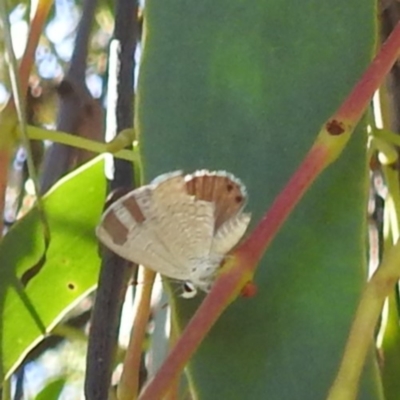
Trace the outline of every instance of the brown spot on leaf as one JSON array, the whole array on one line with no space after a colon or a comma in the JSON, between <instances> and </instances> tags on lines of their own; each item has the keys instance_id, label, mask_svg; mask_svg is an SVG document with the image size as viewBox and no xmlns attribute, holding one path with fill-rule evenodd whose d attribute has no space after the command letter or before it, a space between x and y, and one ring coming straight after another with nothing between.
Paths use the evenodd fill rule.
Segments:
<instances>
[{"instance_id":1,"label":"brown spot on leaf","mask_svg":"<svg viewBox=\"0 0 400 400\"><path fill-rule=\"evenodd\" d=\"M336 136L341 135L345 130L344 124L341 122L335 119L328 121L326 125L326 128L329 134Z\"/></svg>"}]
</instances>

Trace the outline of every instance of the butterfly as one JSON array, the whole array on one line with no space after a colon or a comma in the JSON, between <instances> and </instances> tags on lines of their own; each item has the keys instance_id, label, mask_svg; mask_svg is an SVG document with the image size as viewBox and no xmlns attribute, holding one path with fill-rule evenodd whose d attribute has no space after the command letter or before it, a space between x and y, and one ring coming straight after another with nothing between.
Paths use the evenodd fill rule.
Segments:
<instances>
[{"instance_id":1,"label":"butterfly","mask_svg":"<svg viewBox=\"0 0 400 400\"><path fill-rule=\"evenodd\" d=\"M241 181L228 172L200 170L186 176L180 171L163 174L156 178L149 184L131 191L114 202L103 214L96 230L97 237L104 245L123 258L149 268L167 277L184 282L182 297L193 297L198 289L208 292L215 278L216 273L225 256L241 239L248 227L252 215L242 212L247 200L246 190Z\"/></svg>"}]
</instances>

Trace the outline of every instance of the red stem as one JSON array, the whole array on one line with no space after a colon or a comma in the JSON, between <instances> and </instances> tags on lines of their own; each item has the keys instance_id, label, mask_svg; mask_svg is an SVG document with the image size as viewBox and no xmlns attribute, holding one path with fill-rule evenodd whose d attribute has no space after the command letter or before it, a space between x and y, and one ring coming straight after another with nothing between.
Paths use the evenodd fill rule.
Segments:
<instances>
[{"instance_id":1,"label":"red stem","mask_svg":"<svg viewBox=\"0 0 400 400\"><path fill-rule=\"evenodd\" d=\"M333 118L339 119L350 120L354 127L365 111L374 93L383 82L396 60L400 51L400 23L398 23L395 28L380 49L378 53L361 78L343 103L339 108Z\"/></svg>"},{"instance_id":2,"label":"red stem","mask_svg":"<svg viewBox=\"0 0 400 400\"><path fill-rule=\"evenodd\" d=\"M276 198L268 211L245 242L237 249L237 253L241 255L246 261L245 265L254 271L256 268L260 259L264 253L279 229L288 217L291 211L302 197L305 191L309 188L316 178L326 166L326 160L328 157L329 149L321 145L314 145L310 150L301 164L282 191Z\"/></svg>"},{"instance_id":3,"label":"red stem","mask_svg":"<svg viewBox=\"0 0 400 400\"><path fill-rule=\"evenodd\" d=\"M187 362L197 349L205 336L223 312L237 295L237 288L242 279L243 274L239 260L229 272L221 275L214 284L211 291L203 301L186 327L183 333L155 376L142 391L139 400L147 400L162 399L170 388L173 382L176 381L185 366Z\"/></svg>"},{"instance_id":4,"label":"red stem","mask_svg":"<svg viewBox=\"0 0 400 400\"><path fill-rule=\"evenodd\" d=\"M53 2L49 0L40 0L37 6L35 14L31 22L30 30L24 54L21 61L19 69L19 76L21 88L21 94L25 100L26 93L28 86L29 76L31 72L32 66L34 62L34 57L38 42L41 34L42 34L45 21L47 17Z\"/></svg>"}]
</instances>

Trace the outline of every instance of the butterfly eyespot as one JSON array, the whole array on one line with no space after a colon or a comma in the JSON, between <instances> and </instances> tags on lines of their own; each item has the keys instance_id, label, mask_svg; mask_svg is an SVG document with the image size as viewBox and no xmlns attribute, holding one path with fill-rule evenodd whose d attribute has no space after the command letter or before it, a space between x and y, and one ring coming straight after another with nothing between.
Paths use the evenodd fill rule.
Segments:
<instances>
[{"instance_id":1,"label":"butterfly eyespot","mask_svg":"<svg viewBox=\"0 0 400 400\"><path fill-rule=\"evenodd\" d=\"M188 299L194 298L197 294L197 290L196 288L191 282L187 281L183 283L182 288L183 290L180 296L183 298Z\"/></svg>"},{"instance_id":2,"label":"butterfly eyespot","mask_svg":"<svg viewBox=\"0 0 400 400\"><path fill-rule=\"evenodd\" d=\"M235 200L238 204L239 203L243 201L243 197L241 196L236 196Z\"/></svg>"},{"instance_id":3,"label":"butterfly eyespot","mask_svg":"<svg viewBox=\"0 0 400 400\"><path fill-rule=\"evenodd\" d=\"M227 184L227 188L226 186L228 192L229 192L233 190L233 185L229 184Z\"/></svg>"}]
</instances>

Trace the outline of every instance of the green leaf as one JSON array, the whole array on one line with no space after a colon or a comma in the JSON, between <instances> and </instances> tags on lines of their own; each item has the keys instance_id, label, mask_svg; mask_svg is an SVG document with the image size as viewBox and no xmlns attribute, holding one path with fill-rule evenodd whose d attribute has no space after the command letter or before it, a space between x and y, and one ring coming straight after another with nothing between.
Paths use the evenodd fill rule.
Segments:
<instances>
[{"instance_id":1,"label":"green leaf","mask_svg":"<svg viewBox=\"0 0 400 400\"><path fill-rule=\"evenodd\" d=\"M64 377L60 377L46 384L46 385L38 394L35 398L35 400L55 400L59 399L59 397L65 385L66 380Z\"/></svg>"},{"instance_id":2,"label":"green leaf","mask_svg":"<svg viewBox=\"0 0 400 400\"><path fill-rule=\"evenodd\" d=\"M381 339L379 355L381 359L382 377L384 383L385 395L385 400L394 400L398 398L400 391L400 384L398 379L400 368L400 331L398 317L398 301L397 296L394 292L387 300L387 304L384 308L384 312L382 318L383 323L381 329L385 330L377 337Z\"/></svg>"},{"instance_id":3,"label":"green leaf","mask_svg":"<svg viewBox=\"0 0 400 400\"><path fill-rule=\"evenodd\" d=\"M74 304L94 289L100 264L94 230L102 210L105 194L105 183L103 171L103 158L99 157L83 166L59 182L43 200L51 235L50 245L44 255L43 228L37 210L33 209L13 227L0 244L0 307L2 318L0 324L0 376L3 378L12 372L24 356L37 342L41 340ZM26 282L25 288L20 282Z\"/></svg>"},{"instance_id":4,"label":"green leaf","mask_svg":"<svg viewBox=\"0 0 400 400\"><path fill-rule=\"evenodd\" d=\"M254 226L295 170L311 145L320 127L342 102L369 62L375 45L375 2L362 0L312 1L257 0L250 2L225 0L187 1L149 0L146 4L146 35L139 84L137 119L146 182L161 173L181 169L189 172L200 168L228 170L238 176L247 185L250 199L247 209L252 212ZM362 286L366 279L365 210L367 191L365 120L341 158L318 179L291 216L261 262L255 278L260 290L254 299L238 299L223 315L200 348L189 368L194 388L199 398L208 399L324 399L334 379ZM381 399L382 395L375 359L368 358L360 399ZM196 301L180 301L178 307L179 320L185 325L198 305Z\"/></svg>"}]
</instances>

